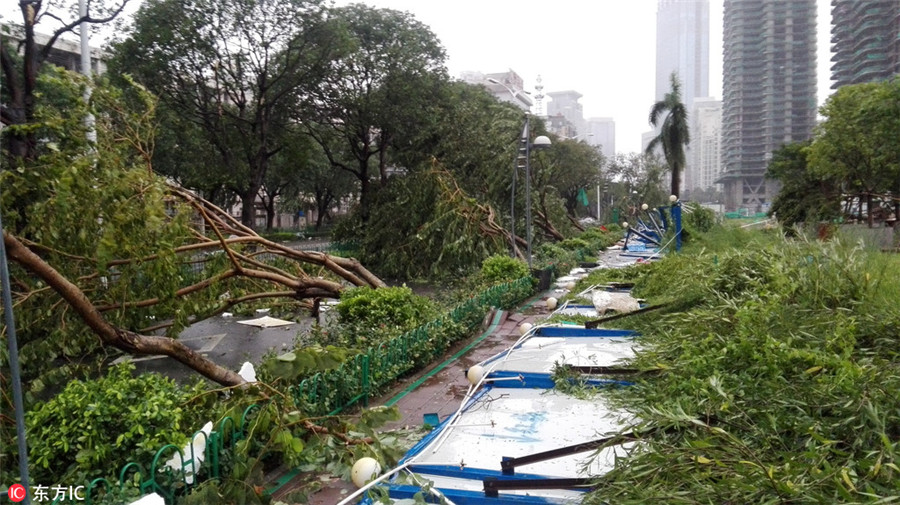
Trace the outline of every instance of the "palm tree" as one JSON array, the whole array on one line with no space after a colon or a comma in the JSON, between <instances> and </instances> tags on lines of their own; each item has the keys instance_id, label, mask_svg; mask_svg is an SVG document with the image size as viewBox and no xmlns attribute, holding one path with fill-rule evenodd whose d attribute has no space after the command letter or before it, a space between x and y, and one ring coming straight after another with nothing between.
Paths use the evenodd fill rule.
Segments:
<instances>
[{"instance_id":1,"label":"palm tree","mask_svg":"<svg viewBox=\"0 0 900 505\"><path fill-rule=\"evenodd\" d=\"M652 106L649 117L650 124L656 127L662 118L662 123L659 134L651 140L646 149L648 154L655 150L658 145L662 147L663 155L672 173L671 193L679 197L680 181L680 176L685 164L685 152L684 147L690 142L690 136L686 108L681 99L681 85L675 72L670 75L671 91L664 96L663 100L657 102Z\"/></svg>"}]
</instances>

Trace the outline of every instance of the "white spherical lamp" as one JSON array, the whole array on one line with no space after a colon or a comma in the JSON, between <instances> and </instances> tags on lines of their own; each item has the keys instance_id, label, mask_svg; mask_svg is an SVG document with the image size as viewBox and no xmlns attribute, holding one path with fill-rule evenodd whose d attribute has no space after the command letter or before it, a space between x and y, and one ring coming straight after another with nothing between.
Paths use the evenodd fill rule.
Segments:
<instances>
[{"instance_id":1,"label":"white spherical lamp","mask_svg":"<svg viewBox=\"0 0 900 505\"><path fill-rule=\"evenodd\" d=\"M376 459L369 457L363 457L354 463L351 469L351 480L356 486L361 488L371 481L379 476L381 472L381 467Z\"/></svg>"},{"instance_id":2,"label":"white spherical lamp","mask_svg":"<svg viewBox=\"0 0 900 505\"><path fill-rule=\"evenodd\" d=\"M475 365L466 370L465 375L470 384L474 386L479 383L482 379L484 375L484 368L480 365Z\"/></svg>"},{"instance_id":3,"label":"white spherical lamp","mask_svg":"<svg viewBox=\"0 0 900 505\"><path fill-rule=\"evenodd\" d=\"M558 300L554 297L549 297L546 301L547 308L550 310L554 310L557 306L558 304Z\"/></svg>"},{"instance_id":4,"label":"white spherical lamp","mask_svg":"<svg viewBox=\"0 0 900 505\"><path fill-rule=\"evenodd\" d=\"M531 323L525 322L519 326L519 332L521 335L525 335L527 333L531 330L533 326Z\"/></svg>"},{"instance_id":5,"label":"white spherical lamp","mask_svg":"<svg viewBox=\"0 0 900 505\"><path fill-rule=\"evenodd\" d=\"M623 228L627 229L629 227L629 223L627 222L623 222L622 225Z\"/></svg>"},{"instance_id":6,"label":"white spherical lamp","mask_svg":"<svg viewBox=\"0 0 900 505\"><path fill-rule=\"evenodd\" d=\"M645 203L641 205L641 209L646 211L647 209L648 211L649 205Z\"/></svg>"},{"instance_id":7,"label":"white spherical lamp","mask_svg":"<svg viewBox=\"0 0 900 505\"><path fill-rule=\"evenodd\" d=\"M670 195L669 200L671 203L675 203L678 199L679 198L675 195Z\"/></svg>"}]
</instances>

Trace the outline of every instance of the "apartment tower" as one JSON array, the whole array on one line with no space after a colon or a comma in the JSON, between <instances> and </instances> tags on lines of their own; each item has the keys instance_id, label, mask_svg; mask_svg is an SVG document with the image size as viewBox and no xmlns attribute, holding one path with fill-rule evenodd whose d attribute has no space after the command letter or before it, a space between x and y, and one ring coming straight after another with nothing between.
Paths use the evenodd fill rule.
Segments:
<instances>
[{"instance_id":1,"label":"apartment tower","mask_svg":"<svg viewBox=\"0 0 900 505\"><path fill-rule=\"evenodd\" d=\"M808 139L811 135L816 119L816 0L724 0L722 150L724 173L717 182L724 184L726 210L732 211L743 208L752 212L765 211L779 189L775 181L765 179L766 169L773 152L785 144Z\"/></svg>"},{"instance_id":2,"label":"apartment tower","mask_svg":"<svg viewBox=\"0 0 900 505\"><path fill-rule=\"evenodd\" d=\"M688 111L692 111L695 98L709 96L709 0L659 0L657 12L656 61L656 101L663 99L664 95L670 91L670 74L676 72L682 85L682 99Z\"/></svg>"},{"instance_id":3,"label":"apartment tower","mask_svg":"<svg viewBox=\"0 0 900 505\"><path fill-rule=\"evenodd\" d=\"M845 85L888 80L900 73L900 0L832 0L832 19L839 21L833 25L831 31L832 53L832 88L836 89Z\"/></svg>"}]
</instances>

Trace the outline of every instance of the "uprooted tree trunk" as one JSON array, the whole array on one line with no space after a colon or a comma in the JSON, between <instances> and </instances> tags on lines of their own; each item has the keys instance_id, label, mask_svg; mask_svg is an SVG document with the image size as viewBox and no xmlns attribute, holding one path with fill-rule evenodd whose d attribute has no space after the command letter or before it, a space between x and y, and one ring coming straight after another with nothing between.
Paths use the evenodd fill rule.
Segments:
<instances>
[{"instance_id":1,"label":"uprooted tree trunk","mask_svg":"<svg viewBox=\"0 0 900 505\"><path fill-rule=\"evenodd\" d=\"M189 203L202 219L207 233L211 232L215 239L194 228L195 242L176 248L175 253L186 255L212 250L222 251L228 257L228 267L177 291L175 297L183 297L211 288L218 282L232 278L245 278L260 282L260 290L240 297L221 299L218 305L201 313L189 314L194 321L205 319L241 303L268 298L284 298L307 302L321 298L338 298L343 290L342 282L324 278L325 273L356 286L384 287L384 283L354 259L336 257L320 252L298 251L264 239L219 208L180 187L169 184L170 194ZM100 305L89 298L89 292L78 285L79 279L70 279L56 269L39 254L43 247L4 231L3 239L10 259L41 280L54 291L104 344L132 354L169 356L219 384L233 386L245 382L238 374L222 367L173 338L141 334L165 327L171 323L135 330L114 326L103 314L107 312L149 307L159 304L161 300L154 298L128 300ZM263 255L279 257L320 268L319 275L288 272L263 259ZM153 261L156 257L113 260L107 264L112 267L133 263ZM233 247L239 243L254 252L243 252Z\"/></svg>"},{"instance_id":2,"label":"uprooted tree trunk","mask_svg":"<svg viewBox=\"0 0 900 505\"><path fill-rule=\"evenodd\" d=\"M535 212L535 223L540 228L549 236L558 241L564 240L565 238L554 226L548 217L545 211L540 210Z\"/></svg>"}]
</instances>

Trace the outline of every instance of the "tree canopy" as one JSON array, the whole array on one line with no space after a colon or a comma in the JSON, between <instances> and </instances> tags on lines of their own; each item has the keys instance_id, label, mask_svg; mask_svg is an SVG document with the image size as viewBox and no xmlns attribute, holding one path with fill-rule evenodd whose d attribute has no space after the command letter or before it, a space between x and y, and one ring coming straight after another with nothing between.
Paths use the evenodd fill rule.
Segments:
<instances>
[{"instance_id":1,"label":"tree canopy","mask_svg":"<svg viewBox=\"0 0 900 505\"><path fill-rule=\"evenodd\" d=\"M688 113L681 97L681 85L675 72L670 75L671 89L663 98L652 106L649 116L649 122L652 126L660 128L659 133L647 146L646 152L650 153L661 146L664 158L672 173L671 184L671 195L680 196L680 179L685 163L685 147L690 141L690 135L688 121Z\"/></svg>"},{"instance_id":2,"label":"tree canopy","mask_svg":"<svg viewBox=\"0 0 900 505\"><path fill-rule=\"evenodd\" d=\"M213 165L217 169L200 168L203 177L238 195L242 206L242 224L254 227L256 197L262 188L273 157L293 140L291 124L309 118L303 104L332 69L332 62L344 48L344 37L327 18L325 6L319 0L283 0L278 2L223 0L194 0L186 2L171 0L154 0L144 4L134 18L134 27L128 38L116 45L111 68L117 74L130 73L140 83L159 96L174 120L167 127L180 128L168 148L177 150L182 137L200 150L189 158L194 164ZM162 173L179 174L162 165Z\"/></svg>"},{"instance_id":3,"label":"tree canopy","mask_svg":"<svg viewBox=\"0 0 900 505\"><path fill-rule=\"evenodd\" d=\"M332 165L353 175L359 182L359 217L367 222L370 210L373 180L386 186L389 170L402 170L392 159L393 152L409 148L420 131L427 131L435 113L433 108L435 91L446 81L444 49L430 29L407 13L388 9L376 9L360 3L332 10L329 19L344 32L348 42L346 51L332 59L328 74L324 76L308 104L313 114L311 118L295 113L294 118L307 127L307 133L318 141Z\"/></svg>"},{"instance_id":4,"label":"tree canopy","mask_svg":"<svg viewBox=\"0 0 900 505\"><path fill-rule=\"evenodd\" d=\"M837 179L845 193L857 195L866 201L870 225L874 216L873 197L877 196L895 200L895 212L900 211L900 145L897 141L900 136L900 77L890 81L850 85L839 88L821 108L820 112L825 119L818 127L808 154L810 174L824 180Z\"/></svg>"},{"instance_id":5,"label":"tree canopy","mask_svg":"<svg viewBox=\"0 0 900 505\"><path fill-rule=\"evenodd\" d=\"M68 9L54 2L30 1L20 1L19 6L22 16L22 24L4 27L6 33L0 46L0 67L3 73L0 107L0 120L7 129L4 133L4 151L9 162L20 164L35 157L39 139L28 126L34 122L37 103L36 96L40 71L58 39L84 25L90 27L110 22L122 12L129 0L107 1L86 2L84 14L73 16L74 9ZM43 22L49 39L42 45L38 44L36 27ZM21 42L22 58L9 42L10 31Z\"/></svg>"},{"instance_id":6,"label":"tree canopy","mask_svg":"<svg viewBox=\"0 0 900 505\"><path fill-rule=\"evenodd\" d=\"M900 78L891 81L843 86L832 95L819 110L824 119L817 127L811 143L788 145L777 151L768 169L768 176L780 181L783 186L771 210L787 224L812 220L829 220L850 215L853 207L860 216L866 208L868 221L871 227L878 212L889 213L892 202L894 215L900 215L900 146L896 139L900 138Z\"/></svg>"},{"instance_id":7,"label":"tree canopy","mask_svg":"<svg viewBox=\"0 0 900 505\"><path fill-rule=\"evenodd\" d=\"M776 215L780 222L786 226L808 222L829 221L840 216L840 181L832 176L825 177L815 175L810 171L807 160L811 141L789 144L776 151L767 169L767 176L781 181L781 189L772 203L770 214Z\"/></svg>"}]
</instances>

